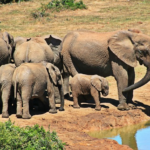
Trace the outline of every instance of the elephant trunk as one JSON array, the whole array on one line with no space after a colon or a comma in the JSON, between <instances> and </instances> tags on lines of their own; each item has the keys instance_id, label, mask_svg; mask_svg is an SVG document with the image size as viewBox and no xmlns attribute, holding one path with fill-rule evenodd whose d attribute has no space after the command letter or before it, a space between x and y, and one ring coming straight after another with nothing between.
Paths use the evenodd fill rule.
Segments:
<instances>
[{"instance_id":1,"label":"elephant trunk","mask_svg":"<svg viewBox=\"0 0 150 150\"><path fill-rule=\"evenodd\" d=\"M59 109L59 111L64 111L64 96L63 85L61 84L62 85L58 85L60 95L61 105Z\"/></svg>"},{"instance_id":2,"label":"elephant trunk","mask_svg":"<svg viewBox=\"0 0 150 150\"><path fill-rule=\"evenodd\" d=\"M144 77L138 82L124 89L123 92L127 92L133 90L142 86L147 83L150 79L150 67L147 67L147 71Z\"/></svg>"}]
</instances>

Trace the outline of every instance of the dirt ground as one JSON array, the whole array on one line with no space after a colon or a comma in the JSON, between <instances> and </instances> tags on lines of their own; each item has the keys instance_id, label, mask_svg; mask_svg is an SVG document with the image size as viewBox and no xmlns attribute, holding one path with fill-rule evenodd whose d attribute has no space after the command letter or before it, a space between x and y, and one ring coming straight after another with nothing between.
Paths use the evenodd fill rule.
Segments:
<instances>
[{"instance_id":1,"label":"dirt ground","mask_svg":"<svg viewBox=\"0 0 150 150\"><path fill-rule=\"evenodd\" d=\"M91 102L89 103L83 103L80 109L74 109L72 106L73 103L71 98L70 100L65 100L65 112L59 112L59 110L57 114L51 114L48 112L38 112L35 110L31 110L32 118L28 120L22 119L16 119L15 113L10 115L10 119L17 125L22 126L31 126L35 124L40 124L38 125L43 126L46 130L50 124L50 131L55 130L62 141L66 143L66 147L65 145L66 150L99 150L97 149L106 150L119 150L117 149L126 150L130 150L131 148L125 145L119 145L116 141L108 139L99 139L91 137L88 134L89 131L98 131L113 128L117 128L128 125L135 124L145 121L150 119L150 104L149 95L150 97L149 89L150 83L147 84L139 89L135 90L133 99L137 108L127 111L119 111L116 106L118 105L117 94L117 90L115 80L111 77L107 78L110 86L110 94L106 97L101 99L101 104L102 108L101 111L94 111L95 104ZM144 73L136 72L137 78L136 80L139 80L141 75L139 75ZM0 117L0 122L4 122L8 120ZM141 70L139 66L137 70Z\"/></svg>"}]
</instances>

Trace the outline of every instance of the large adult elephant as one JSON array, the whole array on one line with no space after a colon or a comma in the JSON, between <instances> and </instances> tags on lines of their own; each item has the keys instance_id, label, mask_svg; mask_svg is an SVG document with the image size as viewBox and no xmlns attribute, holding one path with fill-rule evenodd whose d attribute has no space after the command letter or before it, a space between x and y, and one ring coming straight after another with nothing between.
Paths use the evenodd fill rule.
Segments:
<instances>
[{"instance_id":1,"label":"large adult elephant","mask_svg":"<svg viewBox=\"0 0 150 150\"><path fill-rule=\"evenodd\" d=\"M4 33L0 33L0 65L6 64L9 63L12 56L12 48L14 44L14 39L12 35L6 32L2 32Z\"/></svg>"},{"instance_id":2,"label":"large adult elephant","mask_svg":"<svg viewBox=\"0 0 150 150\"><path fill-rule=\"evenodd\" d=\"M112 32L100 33L85 31L75 31L67 34L64 38L62 45L62 52L63 62L70 75L74 77L77 73L92 74L97 74L104 77L110 76L114 76L117 82L119 101L118 109L123 110L129 110L127 103L132 103L133 93L133 87L129 89L129 92L121 93L125 88L133 84L134 84L135 76L134 68L137 64L137 60L142 64L143 64L148 68L146 76L140 81L140 84L135 84L134 88L137 88L142 85L149 81L150 75L150 37L146 35L141 33L137 33L130 31L116 31Z\"/></svg>"},{"instance_id":3,"label":"large adult elephant","mask_svg":"<svg viewBox=\"0 0 150 150\"><path fill-rule=\"evenodd\" d=\"M18 66L22 64L23 63L38 63L42 61L46 61L52 63L53 63L54 59L54 55L50 47L49 47L44 39L39 37L34 37L36 38L27 39L27 41L26 42L22 42L18 41L16 44L16 48L14 52L14 57L15 65Z\"/></svg>"}]
</instances>

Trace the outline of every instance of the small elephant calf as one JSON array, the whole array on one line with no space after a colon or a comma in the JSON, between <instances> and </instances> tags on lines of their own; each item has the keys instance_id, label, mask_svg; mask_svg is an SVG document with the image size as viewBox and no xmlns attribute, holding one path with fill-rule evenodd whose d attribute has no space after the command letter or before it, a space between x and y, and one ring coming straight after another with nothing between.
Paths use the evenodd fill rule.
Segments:
<instances>
[{"instance_id":1,"label":"small elephant calf","mask_svg":"<svg viewBox=\"0 0 150 150\"><path fill-rule=\"evenodd\" d=\"M100 92L101 92L103 96L107 96L109 92L109 86L108 81L104 78L100 76L96 75L88 75L82 74L78 74L74 76L70 82L70 86L72 91L73 100L74 102L73 107L76 108L80 108L79 104L78 103L78 99L80 95L87 95L91 94L91 95L94 99L96 105L95 110L99 110L101 109L100 102Z\"/></svg>"}]
</instances>

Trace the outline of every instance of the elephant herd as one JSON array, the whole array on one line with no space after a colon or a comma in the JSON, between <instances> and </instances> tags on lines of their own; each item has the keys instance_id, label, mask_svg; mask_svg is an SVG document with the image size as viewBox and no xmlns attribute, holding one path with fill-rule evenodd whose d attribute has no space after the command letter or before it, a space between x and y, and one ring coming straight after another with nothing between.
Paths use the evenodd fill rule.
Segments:
<instances>
[{"instance_id":1,"label":"elephant herd","mask_svg":"<svg viewBox=\"0 0 150 150\"><path fill-rule=\"evenodd\" d=\"M122 30L118 31L101 33L81 30L77 30L69 33L62 39L53 35L47 35L39 37L24 38L24 37L14 37L6 32L0 33L0 77L2 108L2 117L6 118L9 117L8 108L8 101L13 97L16 101L16 117L27 119L31 118L29 111L29 99L40 98L39 108L49 109L49 113L55 113L57 112L55 104L58 102L60 103L60 111L64 111L64 95L69 95L69 85L71 89L74 103L73 108L80 108L79 103L81 100L81 95L90 95L94 98L96 106L95 109L100 111L100 94L107 96L109 92L109 85L105 77L113 75L117 83L119 101L118 110L129 110L129 104L133 104L132 97L133 99L133 90L147 83L150 79L150 37L137 30ZM138 82L134 84L135 76L134 68L137 64L138 60L141 66L143 64L147 69L146 75ZM69 84L69 76L73 77Z\"/></svg>"}]
</instances>

